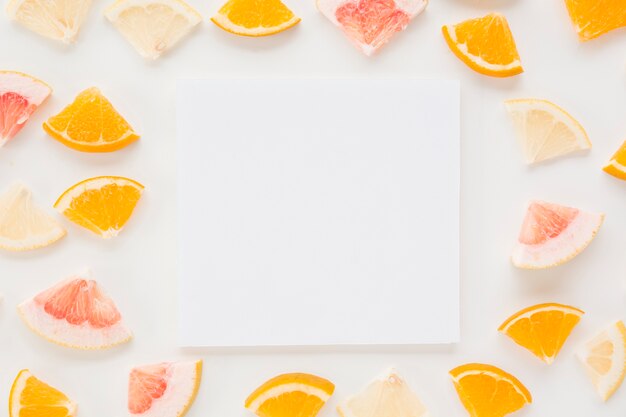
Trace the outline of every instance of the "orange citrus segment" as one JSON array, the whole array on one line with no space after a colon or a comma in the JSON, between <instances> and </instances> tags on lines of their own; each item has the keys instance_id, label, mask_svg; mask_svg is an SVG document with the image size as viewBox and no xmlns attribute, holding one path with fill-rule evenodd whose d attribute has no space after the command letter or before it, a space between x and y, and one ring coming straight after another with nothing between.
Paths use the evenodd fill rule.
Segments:
<instances>
[{"instance_id":1,"label":"orange citrus segment","mask_svg":"<svg viewBox=\"0 0 626 417\"><path fill-rule=\"evenodd\" d=\"M623 0L565 0L569 14L581 41L587 41L600 36L612 30L626 26L626 5Z\"/></svg>"},{"instance_id":2,"label":"orange citrus segment","mask_svg":"<svg viewBox=\"0 0 626 417\"><path fill-rule=\"evenodd\" d=\"M472 363L460 366L450 371L457 392L464 406L472 417L503 417L520 409L533 400L531 394L521 382L513 376L499 368L491 365Z\"/></svg>"},{"instance_id":3,"label":"orange citrus segment","mask_svg":"<svg viewBox=\"0 0 626 417\"><path fill-rule=\"evenodd\" d=\"M600 397L605 401L609 399L616 391L620 387L626 376L626 327L622 321L617 321L603 331L587 343L578 355Z\"/></svg>"},{"instance_id":4,"label":"orange citrus segment","mask_svg":"<svg viewBox=\"0 0 626 417\"><path fill-rule=\"evenodd\" d=\"M142 194L144 187L136 181L123 177L103 176L85 180L72 186L61 195L54 206L60 212L70 220L88 229L104 238L114 237L122 230L132 214Z\"/></svg>"},{"instance_id":5,"label":"orange citrus segment","mask_svg":"<svg viewBox=\"0 0 626 417\"><path fill-rule=\"evenodd\" d=\"M72 417L76 415L77 406L64 394L60 391L39 380L27 370L21 370L17 376L12 386L9 401L9 417L37 417L41 416L52 417Z\"/></svg>"},{"instance_id":6,"label":"orange citrus segment","mask_svg":"<svg viewBox=\"0 0 626 417\"><path fill-rule=\"evenodd\" d=\"M578 323L584 312L574 307L555 303L547 303L529 307L518 312L505 321L498 330L507 335L519 345L524 347L548 364L552 363L573 329Z\"/></svg>"},{"instance_id":7,"label":"orange citrus segment","mask_svg":"<svg viewBox=\"0 0 626 417\"><path fill-rule=\"evenodd\" d=\"M48 119L43 126L44 130L54 138L72 149L87 152L111 152L122 148L139 138L123 117L118 113L110 102L103 96L98 88L92 87L80 93L72 103L64 109L59 114Z\"/></svg>"},{"instance_id":8,"label":"orange citrus segment","mask_svg":"<svg viewBox=\"0 0 626 417\"><path fill-rule=\"evenodd\" d=\"M291 373L278 376L269 380L254 391L246 400L245 407L261 417L291 417L295 415L299 417L315 417L334 391L334 384L327 380L314 375L302 373Z\"/></svg>"},{"instance_id":9,"label":"orange citrus segment","mask_svg":"<svg viewBox=\"0 0 626 417\"><path fill-rule=\"evenodd\" d=\"M257 37L272 35L286 30L294 26L299 23L301 19L293 14L294 13L279 0L228 0L211 20L218 26L224 30L237 35Z\"/></svg>"},{"instance_id":10,"label":"orange citrus segment","mask_svg":"<svg viewBox=\"0 0 626 417\"><path fill-rule=\"evenodd\" d=\"M446 25L442 27L443 36L454 54L472 69L482 74L497 77L506 77L516 75L523 72L516 44L506 19L502 14L493 13L483 17L472 19L453 25Z\"/></svg>"},{"instance_id":11,"label":"orange citrus segment","mask_svg":"<svg viewBox=\"0 0 626 417\"><path fill-rule=\"evenodd\" d=\"M605 172L619 179L626 180L626 141L621 146L615 153L607 164L602 168Z\"/></svg>"}]
</instances>

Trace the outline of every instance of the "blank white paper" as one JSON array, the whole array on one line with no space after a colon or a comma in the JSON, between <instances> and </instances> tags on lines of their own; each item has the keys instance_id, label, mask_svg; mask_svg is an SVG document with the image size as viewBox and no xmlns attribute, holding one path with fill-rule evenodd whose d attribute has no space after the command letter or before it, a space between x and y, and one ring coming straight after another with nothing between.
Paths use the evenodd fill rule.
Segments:
<instances>
[{"instance_id":1,"label":"blank white paper","mask_svg":"<svg viewBox=\"0 0 626 417\"><path fill-rule=\"evenodd\" d=\"M229 346L437 344L459 342L459 231L460 89L457 81L427 80L240 80L180 80L177 95L179 221L180 341L181 346Z\"/></svg>"}]
</instances>

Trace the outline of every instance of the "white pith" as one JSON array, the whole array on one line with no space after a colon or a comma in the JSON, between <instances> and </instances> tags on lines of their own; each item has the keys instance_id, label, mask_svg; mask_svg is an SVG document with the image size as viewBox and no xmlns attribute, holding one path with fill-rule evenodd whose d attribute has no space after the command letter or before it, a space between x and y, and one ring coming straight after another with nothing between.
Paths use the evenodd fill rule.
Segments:
<instances>
[{"instance_id":1,"label":"white pith","mask_svg":"<svg viewBox=\"0 0 626 417\"><path fill-rule=\"evenodd\" d=\"M572 259L585 249L593 239L604 221L604 214L598 214L579 211L577 215L571 223L559 235L540 244L525 244L518 241L513 251L511 258L514 265L521 268L537 269L546 268L558 265Z\"/></svg>"},{"instance_id":2,"label":"white pith","mask_svg":"<svg viewBox=\"0 0 626 417\"><path fill-rule=\"evenodd\" d=\"M577 356L585 368L597 392L604 401L608 400L622 383L626 374L626 328L624 328L623 322L618 321L603 331L583 346ZM613 365L608 374L604 375L600 375L587 363L587 359L593 356L592 351L594 347L608 340L613 344L614 349L611 359Z\"/></svg>"},{"instance_id":3,"label":"white pith","mask_svg":"<svg viewBox=\"0 0 626 417\"><path fill-rule=\"evenodd\" d=\"M195 395L197 386L201 377L199 373L201 361L187 361L183 362L170 363L169 374L167 380L167 387L162 396L153 400L151 408L140 414L129 413L130 416L155 417L181 417L193 400Z\"/></svg>"},{"instance_id":4,"label":"white pith","mask_svg":"<svg viewBox=\"0 0 626 417\"><path fill-rule=\"evenodd\" d=\"M112 347L131 340L132 334L121 321L107 328L96 328L87 323L79 325L74 325L69 323L64 319L58 319L52 316L45 311L43 305L38 303L33 299L29 299L22 303L18 307L18 312L27 325L36 333L48 340L63 346L81 349L102 349Z\"/></svg>"},{"instance_id":5,"label":"white pith","mask_svg":"<svg viewBox=\"0 0 626 417\"><path fill-rule=\"evenodd\" d=\"M27 370L22 370L19 374L17 378L14 382L11 392L12 396L10 400L11 407L10 408L10 415L13 417L18 417L20 414L21 403L20 402L20 396L26 385L26 381L30 378L35 376L31 372ZM66 407L68 411L68 415L72 416L76 415L77 408L77 404L71 401L59 405Z\"/></svg>"},{"instance_id":6,"label":"white pith","mask_svg":"<svg viewBox=\"0 0 626 417\"><path fill-rule=\"evenodd\" d=\"M48 85L27 75L16 72L6 71L0 71L0 95L10 92L15 93L23 97L31 104L38 106L51 94L52 90Z\"/></svg>"},{"instance_id":7,"label":"white pith","mask_svg":"<svg viewBox=\"0 0 626 417\"><path fill-rule=\"evenodd\" d=\"M322 402L326 402L331 397L328 393L321 389L310 385L292 382L287 384L276 386L264 392L252 401L247 408L253 411L258 410L261 405L268 400L290 392L302 392L308 395L318 397Z\"/></svg>"}]
</instances>

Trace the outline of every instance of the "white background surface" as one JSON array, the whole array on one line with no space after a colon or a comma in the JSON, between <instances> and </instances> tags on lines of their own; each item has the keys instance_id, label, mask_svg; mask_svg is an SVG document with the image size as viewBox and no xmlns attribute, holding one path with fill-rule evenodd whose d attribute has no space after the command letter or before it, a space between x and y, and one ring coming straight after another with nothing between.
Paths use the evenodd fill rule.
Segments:
<instances>
[{"instance_id":1,"label":"white background surface","mask_svg":"<svg viewBox=\"0 0 626 417\"><path fill-rule=\"evenodd\" d=\"M380 80L220 80L181 80L177 97L177 113L179 220L180 346L264 346L429 344L459 342L459 258L459 234L460 89L458 81ZM204 120L212 117L222 122L223 129L214 133L203 130ZM388 103L384 109L372 108L368 100ZM258 97L268 98L265 106L258 106ZM285 119L277 123L277 113ZM440 172L434 182L432 172Z\"/></svg>"},{"instance_id":2,"label":"white background surface","mask_svg":"<svg viewBox=\"0 0 626 417\"><path fill-rule=\"evenodd\" d=\"M190 416L247 416L242 403L249 392L266 379L284 371L313 372L332 379L338 389L320 417L335 416L336 401L360 389L387 366L396 366L419 394L434 416L465 417L446 371L466 361L488 361L514 373L531 389L536 402L518 415L623 417L626 406L625 386L606 405L600 404L573 354L577 345L612 320L625 317L624 274L626 246L626 185L601 172L600 168L626 136L625 31L618 31L585 44L579 44L561 0L436 0L408 29L372 59L361 56L316 10L311 1L289 1L289 5L304 19L298 28L269 39L241 39L222 32L207 21L173 53L156 63L145 63L100 14L108 2L96 1L76 46L61 48L0 18L0 62L3 68L20 70L41 77L55 88L54 94L15 141L0 151L0 189L19 178L31 185L37 201L48 208L66 187L83 178L101 174L123 174L144 182L148 189L128 228L116 241L101 241L68 223L69 237L49 249L21 255L0 254L0 285L5 296L0 316L0 408L4 407L11 383L20 368L29 367L40 377L61 388L79 402L82 416L125 415L127 370L135 364L201 356L205 361L204 381ZM174 102L175 78L205 76L331 76L458 78L462 81L462 344L453 347L353 349L180 350L175 347L176 319ZM84 266L90 266L116 302L136 334L132 344L106 352L77 352L50 345L29 332L15 314L16 303ZM522 220L524 203L531 198L542 198L607 213L606 221L596 240L579 258L557 269L540 272L514 270L507 259ZM532 168L524 167L501 101L522 95L554 99L582 121L595 145L591 153ZM76 153L45 136L39 124L89 85L98 85L144 136L139 143L109 156ZM440 35L440 25L487 13L492 10L504 12L509 19L527 73L511 79L497 80L474 74L451 54ZM502 320L518 309L544 300L570 303L588 311L554 365L549 368L495 331ZM191 1L207 19L219 6L220 0ZM206 129L214 129L219 120L207 120Z\"/></svg>"}]
</instances>

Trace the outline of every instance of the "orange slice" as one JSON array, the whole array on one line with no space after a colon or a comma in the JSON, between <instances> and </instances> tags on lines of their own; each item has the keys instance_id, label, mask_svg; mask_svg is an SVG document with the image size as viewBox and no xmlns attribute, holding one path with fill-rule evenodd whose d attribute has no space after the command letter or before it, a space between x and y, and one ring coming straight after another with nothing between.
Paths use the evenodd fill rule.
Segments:
<instances>
[{"instance_id":1,"label":"orange slice","mask_svg":"<svg viewBox=\"0 0 626 417\"><path fill-rule=\"evenodd\" d=\"M43 125L44 130L54 138L72 149L85 152L109 152L121 149L139 138L127 121L118 113L110 102L103 96L98 88L92 87L80 93L73 102L57 115L50 118Z\"/></svg>"},{"instance_id":2,"label":"orange slice","mask_svg":"<svg viewBox=\"0 0 626 417\"><path fill-rule=\"evenodd\" d=\"M593 39L617 28L626 27L626 5L623 0L565 0L569 14L581 41L587 41Z\"/></svg>"},{"instance_id":3,"label":"orange slice","mask_svg":"<svg viewBox=\"0 0 626 417\"><path fill-rule=\"evenodd\" d=\"M523 384L515 377L495 366L475 363L460 366L450 371L457 392L461 401L471 417L503 417L520 409L532 402L532 396Z\"/></svg>"},{"instance_id":4,"label":"orange slice","mask_svg":"<svg viewBox=\"0 0 626 417\"><path fill-rule=\"evenodd\" d=\"M73 402L64 394L60 391L39 380L28 370L21 370L17 376L12 386L9 399L9 417L35 417L39 416L58 417L72 417L76 415L77 405Z\"/></svg>"},{"instance_id":5,"label":"orange slice","mask_svg":"<svg viewBox=\"0 0 626 417\"><path fill-rule=\"evenodd\" d=\"M88 179L78 183L71 187L62 194L54 205L55 208L73 222L88 229L104 238L109 238L117 236L131 216L144 190L144 186L134 180L123 177L103 176Z\"/></svg>"},{"instance_id":6,"label":"orange slice","mask_svg":"<svg viewBox=\"0 0 626 417\"><path fill-rule=\"evenodd\" d=\"M230 0L224 4L215 16L211 18L212 22L225 31L238 35L254 37L273 35L284 31L294 26L299 23L301 19L295 15L292 11L279 0Z\"/></svg>"},{"instance_id":7,"label":"orange slice","mask_svg":"<svg viewBox=\"0 0 626 417\"><path fill-rule=\"evenodd\" d=\"M548 364L552 363L573 329L579 322L584 312L574 307L555 303L547 303L529 307L518 312L505 321L498 330L508 336L521 346L527 349Z\"/></svg>"},{"instance_id":8,"label":"orange slice","mask_svg":"<svg viewBox=\"0 0 626 417\"><path fill-rule=\"evenodd\" d=\"M616 391L620 387L626 376L626 327L622 321L617 321L595 337L586 344L578 356L587 371L597 392L604 401L607 401Z\"/></svg>"},{"instance_id":9,"label":"orange slice","mask_svg":"<svg viewBox=\"0 0 626 417\"><path fill-rule=\"evenodd\" d=\"M315 417L319 411L334 392L334 384L327 380L314 375L302 373L291 373L278 376L269 380L258 388L246 399L245 407L260 417Z\"/></svg>"},{"instance_id":10,"label":"orange slice","mask_svg":"<svg viewBox=\"0 0 626 417\"><path fill-rule=\"evenodd\" d=\"M469 20L453 25L447 25L442 28L443 35L453 53L468 66L481 74L496 77L507 77L516 75L523 72L516 44L506 19L502 14L493 13L483 17Z\"/></svg>"},{"instance_id":11,"label":"orange slice","mask_svg":"<svg viewBox=\"0 0 626 417\"><path fill-rule=\"evenodd\" d=\"M602 168L605 172L619 179L626 180L626 141L621 146L615 153L607 164Z\"/></svg>"}]
</instances>

